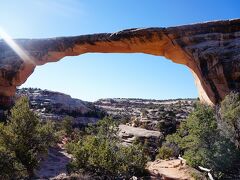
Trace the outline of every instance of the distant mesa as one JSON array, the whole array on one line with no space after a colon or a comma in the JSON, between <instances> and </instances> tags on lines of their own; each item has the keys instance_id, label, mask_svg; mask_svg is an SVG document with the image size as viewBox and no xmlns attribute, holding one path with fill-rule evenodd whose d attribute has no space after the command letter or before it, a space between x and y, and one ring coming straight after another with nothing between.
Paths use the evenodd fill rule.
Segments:
<instances>
[{"instance_id":1,"label":"distant mesa","mask_svg":"<svg viewBox=\"0 0 240 180\"><path fill-rule=\"evenodd\" d=\"M33 72L36 66L51 62L56 62L66 56L77 56L86 53L96 52L105 53L143 53L166 57L176 63L186 65L193 73L201 101L211 104L217 104L231 91L240 91L240 19L217 21L195 24L174 27L162 28L129 29L113 33L106 33L68 37L64 37L44 39L17 39L13 41L9 40L7 36L1 36L5 39L0 41L0 102L2 106L8 106L16 91L16 87L22 85Z\"/></svg>"}]
</instances>

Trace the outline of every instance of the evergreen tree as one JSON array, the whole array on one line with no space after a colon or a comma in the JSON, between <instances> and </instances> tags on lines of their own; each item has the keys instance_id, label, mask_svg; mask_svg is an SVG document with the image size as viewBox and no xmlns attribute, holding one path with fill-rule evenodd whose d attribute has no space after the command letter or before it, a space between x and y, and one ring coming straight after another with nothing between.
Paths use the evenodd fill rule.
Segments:
<instances>
[{"instance_id":1,"label":"evergreen tree","mask_svg":"<svg viewBox=\"0 0 240 180\"><path fill-rule=\"evenodd\" d=\"M230 139L231 139L231 141L235 143L239 150L240 148L240 93L231 92L228 96L227 95L223 101L222 100L220 111L220 116L218 119L219 126L223 134Z\"/></svg>"},{"instance_id":2,"label":"evergreen tree","mask_svg":"<svg viewBox=\"0 0 240 180\"><path fill-rule=\"evenodd\" d=\"M232 174L230 173L237 169L236 168L239 161L239 152L236 148L234 144L227 138L221 135L220 131L217 127L217 123L214 109L206 105L198 104L195 109L190 115L185 122L181 123L180 128L175 134L167 136L167 143L174 143L178 145L184 153L183 156L186 159L188 164L194 167L203 166L208 168L214 170L216 178L217 177L224 173Z\"/></svg>"},{"instance_id":3,"label":"evergreen tree","mask_svg":"<svg viewBox=\"0 0 240 180\"><path fill-rule=\"evenodd\" d=\"M25 97L19 99L11 110L11 114L6 124L1 126L0 131L0 141L2 145L5 149L13 154L13 156L18 163L21 163L26 170L30 178L34 176L34 169L38 167L40 161L41 155L46 154L50 145L52 145L55 139L54 137L53 126L50 122L44 124L40 122L39 118L31 111L29 106L28 99Z\"/></svg>"}]
</instances>

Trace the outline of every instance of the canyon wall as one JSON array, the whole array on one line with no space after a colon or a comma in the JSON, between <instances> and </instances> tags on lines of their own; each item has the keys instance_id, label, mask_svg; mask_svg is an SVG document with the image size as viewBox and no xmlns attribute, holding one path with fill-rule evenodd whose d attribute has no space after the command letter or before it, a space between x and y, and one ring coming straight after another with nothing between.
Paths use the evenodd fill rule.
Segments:
<instances>
[{"instance_id":1,"label":"canyon wall","mask_svg":"<svg viewBox=\"0 0 240 180\"><path fill-rule=\"evenodd\" d=\"M3 40L0 40L0 105L4 106L8 106L16 92L16 88L25 82L28 77L33 73L35 67L50 62L56 62L66 56L77 56L86 53L91 53L95 52L104 53L144 53L159 56L163 56L171 60L175 63L186 65L190 69L194 76L201 101L205 102L212 105L218 103L231 91L240 91L240 19L217 21L187 25L164 28L141 28L129 29L113 33L105 33L67 37L63 37L43 39L18 39L12 40L8 37L2 35Z\"/></svg>"}]
</instances>

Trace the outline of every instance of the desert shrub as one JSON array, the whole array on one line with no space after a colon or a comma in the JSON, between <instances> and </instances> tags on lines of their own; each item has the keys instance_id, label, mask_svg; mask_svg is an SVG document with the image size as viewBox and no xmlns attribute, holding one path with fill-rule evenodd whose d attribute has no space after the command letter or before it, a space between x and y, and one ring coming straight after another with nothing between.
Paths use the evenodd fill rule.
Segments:
<instances>
[{"instance_id":1,"label":"desert shrub","mask_svg":"<svg viewBox=\"0 0 240 180\"><path fill-rule=\"evenodd\" d=\"M34 177L34 169L38 167L41 156L47 152L49 146L55 142L55 138L53 130L53 125L51 122L41 123L37 116L30 110L27 98L20 98L15 105L11 110L11 114L6 124L0 126L0 143L2 147L14 157L12 158L16 161L13 163L20 163L24 168L23 170L27 171L29 177Z\"/></svg>"},{"instance_id":2,"label":"desert shrub","mask_svg":"<svg viewBox=\"0 0 240 180\"><path fill-rule=\"evenodd\" d=\"M67 117L64 117L61 123L61 127L64 132L67 136L70 136L73 131L73 118L69 116L65 116Z\"/></svg>"},{"instance_id":3,"label":"desert shrub","mask_svg":"<svg viewBox=\"0 0 240 180\"><path fill-rule=\"evenodd\" d=\"M143 109L142 111L141 109L142 117L147 117L147 116L149 112L145 109Z\"/></svg>"},{"instance_id":4,"label":"desert shrub","mask_svg":"<svg viewBox=\"0 0 240 180\"><path fill-rule=\"evenodd\" d=\"M139 127L141 124L141 122L137 117L133 122L134 127Z\"/></svg>"},{"instance_id":5,"label":"desert shrub","mask_svg":"<svg viewBox=\"0 0 240 180\"><path fill-rule=\"evenodd\" d=\"M125 116L120 118L119 117L120 124L126 124L131 122L131 118L127 116Z\"/></svg>"},{"instance_id":6,"label":"desert shrub","mask_svg":"<svg viewBox=\"0 0 240 180\"><path fill-rule=\"evenodd\" d=\"M138 145L126 146L121 145L116 135L118 129L115 123L111 118L105 118L96 125L91 127L89 135L83 137L77 142L71 142L66 146L68 150L73 154L74 158L68 166L68 170L71 172L77 172L83 170L87 172L95 173L101 175L107 175L113 177L124 177L126 178L135 175L143 173L145 168L146 163L148 159L144 154L142 146Z\"/></svg>"},{"instance_id":7,"label":"desert shrub","mask_svg":"<svg viewBox=\"0 0 240 180\"><path fill-rule=\"evenodd\" d=\"M195 180L207 180L206 176L207 177L208 176L206 172L200 172L195 169L191 169L191 173L190 171L191 177Z\"/></svg>"},{"instance_id":8,"label":"desert shrub","mask_svg":"<svg viewBox=\"0 0 240 180\"><path fill-rule=\"evenodd\" d=\"M231 139L231 141L235 143L239 150L240 148L240 93L231 92L230 94L225 97L225 98L221 103L220 113L220 117L218 119L219 127L221 130L224 136L230 139Z\"/></svg>"},{"instance_id":9,"label":"desert shrub","mask_svg":"<svg viewBox=\"0 0 240 180\"><path fill-rule=\"evenodd\" d=\"M169 158L174 156L174 152L173 149L172 149L167 146L161 146L163 147L159 148L159 152L158 153L157 158L162 159L169 159Z\"/></svg>"},{"instance_id":10,"label":"desert shrub","mask_svg":"<svg viewBox=\"0 0 240 180\"><path fill-rule=\"evenodd\" d=\"M7 150L3 147L1 145L0 150L0 179L19 179L25 175L26 173L23 169L22 165L16 160L14 154L11 152Z\"/></svg>"},{"instance_id":11,"label":"desert shrub","mask_svg":"<svg viewBox=\"0 0 240 180\"><path fill-rule=\"evenodd\" d=\"M163 132L165 131L165 122L161 120L161 122L160 120L157 124L157 127L158 131Z\"/></svg>"},{"instance_id":12,"label":"desert shrub","mask_svg":"<svg viewBox=\"0 0 240 180\"><path fill-rule=\"evenodd\" d=\"M133 142L133 144L137 144L136 145L141 143L142 144L146 142L143 142L142 138L141 138L138 136L136 136Z\"/></svg>"},{"instance_id":13,"label":"desert shrub","mask_svg":"<svg viewBox=\"0 0 240 180\"><path fill-rule=\"evenodd\" d=\"M100 120L95 124L91 125L87 128L86 129L88 130L86 130L89 135L95 135L99 137L104 139L115 140L119 137L117 135L119 130L118 125L120 124L111 117L106 117L101 120Z\"/></svg>"},{"instance_id":14,"label":"desert shrub","mask_svg":"<svg viewBox=\"0 0 240 180\"><path fill-rule=\"evenodd\" d=\"M95 136L86 136L83 140L72 146L67 146L70 147L72 152L75 159L71 162L69 166L69 170L75 172L81 169L99 174L105 174L113 176L117 176L130 177L130 175L135 175L143 172L144 171L147 160L143 152L143 149L139 146L135 145L127 147L117 144L116 142L110 141L107 139L101 139Z\"/></svg>"},{"instance_id":15,"label":"desert shrub","mask_svg":"<svg viewBox=\"0 0 240 180\"><path fill-rule=\"evenodd\" d=\"M183 157L186 159L188 164L194 167L203 166L209 168L213 170L216 176L225 173L230 173L235 170L239 161L239 152L231 141L225 137L221 135L220 131L217 127L217 123L215 115L213 108L206 105L198 104L195 109L190 115L185 122L181 123L180 128L175 134L167 136L167 142L177 144L184 153Z\"/></svg>"},{"instance_id":16,"label":"desert shrub","mask_svg":"<svg viewBox=\"0 0 240 180\"><path fill-rule=\"evenodd\" d=\"M142 123L140 126L140 128L147 129L149 129L149 125L146 123Z\"/></svg>"}]
</instances>

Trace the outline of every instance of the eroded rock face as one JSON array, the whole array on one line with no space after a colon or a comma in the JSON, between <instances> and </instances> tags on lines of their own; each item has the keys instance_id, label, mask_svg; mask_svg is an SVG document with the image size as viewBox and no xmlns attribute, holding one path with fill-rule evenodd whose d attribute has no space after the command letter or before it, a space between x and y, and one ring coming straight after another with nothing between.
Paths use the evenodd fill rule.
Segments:
<instances>
[{"instance_id":1,"label":"eroded rock face","mask_svg":"<svg viewBox=\"0 0 240 180\"><path fill-rule=\"evenodd\" d=\"M72 116L74 125L80 125L90 123L94 123L103 116L103 112L101 111L92 104L92 103L73 98L72 97L68 95L63 93L46 90L44 90L33 88L23 88L21 89L17 89L16 96L16 97L27 96L29 99L30 106L31 108L41 119L46 120L53 120L57 121L62 119L67 116Z\"/></svg>"},{"instance_id":2,"label":"eroded rock face","mask_svg":"<svg viewBox=\"0 0 240 180\"><path fill-rule=\"evenodd\" d=\"M55 62L66 56L75 56L90 52L113 53L143 53L166 57L176 63L183 64L190 68L195 78L198 87L200 99L210 104L218 104L231 90L240 91L240 18L234 20L218 21L166 28L156 28L130 29L121 31L114 33L107 33L77 36L73 37L65 37L45 39L18 39L14 40L21 49L20 53L9 46L5 39L0 41L0 96L5 100L0 100L5 106L9 100L14 95L17 87L24 83L34 70L37 65L42 65L49 62Z\"/></svg>"}]
</instances>

